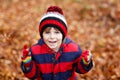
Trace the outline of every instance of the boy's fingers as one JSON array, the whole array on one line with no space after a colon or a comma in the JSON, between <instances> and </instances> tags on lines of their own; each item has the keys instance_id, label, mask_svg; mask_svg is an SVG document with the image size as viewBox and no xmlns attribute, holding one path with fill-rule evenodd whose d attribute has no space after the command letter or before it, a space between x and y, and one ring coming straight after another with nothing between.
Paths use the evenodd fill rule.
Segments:
<instances>
[{"instance_id":1,"label":"boy's fingers","mask_svg":"<svg viewBox=\"0 0 120 80\"><path fill-rule=\"evenodd\" d=\"M26 57L27 56L29 52L27 48L27 47L26 43L23 47L22 53L22 57Z\"/></svg>"},{"instance_id":2,"label":"boy's fingers","mask_svg":"<svg viewBox=\"0 0 120 80\"><path fill-rule=\"evenodd\" d=\"M92 55L90 51L88 50L87 50L83 52L82 56L86 61L90 61L90 60L92 57Z\"/></svg>"}]
</instances>

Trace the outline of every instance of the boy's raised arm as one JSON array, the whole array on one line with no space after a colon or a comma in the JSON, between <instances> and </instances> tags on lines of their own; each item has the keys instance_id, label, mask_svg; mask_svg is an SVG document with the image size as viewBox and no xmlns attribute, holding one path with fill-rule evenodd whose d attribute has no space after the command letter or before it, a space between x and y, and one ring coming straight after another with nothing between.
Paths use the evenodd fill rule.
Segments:
<instances>
[{"instance_id":1,"label":"boy's raised arm","mask_svg":"<svg viewBox=\"0 0 120 80\"><path fill-rule=\"evenodd\" d=\"M77 72L82 74L87 73L90 69L91 71L92 66L93 68L92 56L91 52L88 50L87 50L83 52L82 53L77 62L77 66L76 70Z\"/></svg>"},{"instance_id":2,"label":"boy's raised arm","mask_svg":"<svg viewBox=\"0 0 120 80\"><path fill-rule=\"evenodd\" d=\"M36 65L36 64L33 60L32 62L31 52L27 50L27 45L25 45L22 51L22 53L21 60L22 58L21 68L24 73L24 74L27 78L32 79L36 78L38 75L38 71Z\"/></svg>"}]
</instances>

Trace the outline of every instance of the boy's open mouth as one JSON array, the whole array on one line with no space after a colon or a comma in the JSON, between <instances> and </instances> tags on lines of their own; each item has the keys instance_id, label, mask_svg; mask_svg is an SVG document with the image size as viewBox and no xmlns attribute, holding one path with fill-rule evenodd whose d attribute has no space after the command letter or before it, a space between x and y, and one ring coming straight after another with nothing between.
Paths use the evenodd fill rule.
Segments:
<instances>
[{"instance_id":1,"label":"boy's open mouth","mask_svg":"<svg viewBox=\"0 0 120 80\"><path fill-rule=\"evenodd\" d=\"M58 41L49 41L49 43L56 43Z\"/></svg>"}]
</instances>

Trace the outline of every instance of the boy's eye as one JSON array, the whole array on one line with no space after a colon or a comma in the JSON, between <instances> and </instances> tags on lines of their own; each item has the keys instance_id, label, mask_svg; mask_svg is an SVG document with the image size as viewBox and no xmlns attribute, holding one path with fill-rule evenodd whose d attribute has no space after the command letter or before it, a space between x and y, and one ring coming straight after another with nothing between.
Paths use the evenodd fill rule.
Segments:
<instances>
[{"instance_id":1,"label":"boy's eye","mask_svg":"<svg viewBox=\"0 0 120 80\"><path fill-rule=\"evenodd\" d=\"M58 31L54 32L57 33L61 33Z\"/></svg>"},{"instance_id":2,"label":"boy's eye","mask_svg":"<svg viewBox=\"0 0 120 80\"><path fill-rule=\"evenodd\" d=\"M47 33L45 34L51 33L49 31L44 33Z\"/></svg>"}]
</instances>

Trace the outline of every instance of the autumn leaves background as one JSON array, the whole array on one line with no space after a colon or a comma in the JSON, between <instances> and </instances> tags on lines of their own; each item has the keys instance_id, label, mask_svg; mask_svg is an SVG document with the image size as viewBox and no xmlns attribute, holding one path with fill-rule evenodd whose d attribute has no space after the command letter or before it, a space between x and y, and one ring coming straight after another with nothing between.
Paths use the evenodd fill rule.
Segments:
<instances>
[{"instance_id":1,"label":"autumn leaves background","mask_svg":"<svg viewBox=\"0 0 120 80\"><path fill-rule=\"evenodd\" d=\"M39 35L38 29L39 21L41 17L45 12L48 6L52 5L56 5L60 6L63 10L68 23L68 33L71 38L81 46L83 50L88 49L89 49L93 52L94 67L90 72L84 75L78 75L79 80L119 80L120 78L120 25L120 1L118 0L0 0L0 79L3 80L27 80L21 71L20 66L21 59L20 58L22 48L24 44L28 44L30 46L34 43L40 38Z\"/></svg>"}]
</instances>

